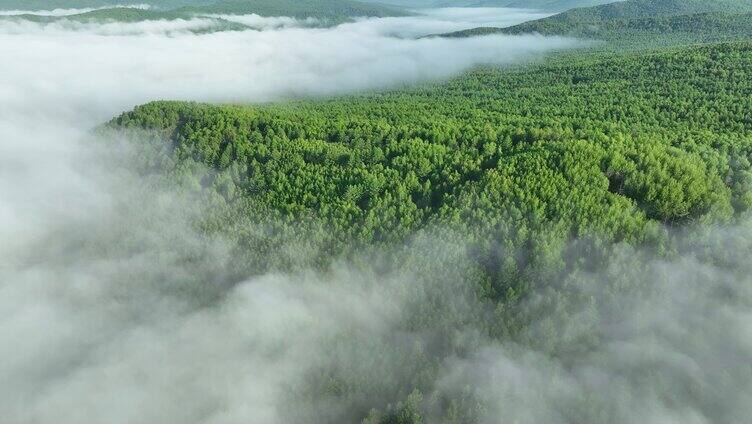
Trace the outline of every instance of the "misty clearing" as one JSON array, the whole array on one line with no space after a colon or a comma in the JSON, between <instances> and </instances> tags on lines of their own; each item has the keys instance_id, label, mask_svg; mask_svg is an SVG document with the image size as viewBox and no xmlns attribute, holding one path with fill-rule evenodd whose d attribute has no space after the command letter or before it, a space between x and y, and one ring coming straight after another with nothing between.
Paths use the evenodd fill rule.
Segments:
<instances>
[{"instance_id":1,"label":"misty clearing","mask_svg":"<svg viewBox=\"0 0 752 424\"><path fill-rule=\"evenodd\" d=\"M105 0L0 1L0 123L0 423L361 423L366 424L491 423L747 423L752 413L752 80L752 3L742 0L667 2L656 0L597 1L365 2L346 0L172 0L134 4Z\"/></svg>"}]
</instances>

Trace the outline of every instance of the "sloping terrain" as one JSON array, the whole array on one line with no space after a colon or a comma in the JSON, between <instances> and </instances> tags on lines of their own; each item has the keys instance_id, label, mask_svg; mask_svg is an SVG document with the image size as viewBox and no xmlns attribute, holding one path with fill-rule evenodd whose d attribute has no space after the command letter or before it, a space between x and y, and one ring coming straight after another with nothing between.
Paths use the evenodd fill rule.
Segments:
<instances>
[{"instance_id":1,"label":"sloping terrain","mask_svg":"<svg viewBox=\"0 0 752 424\"><path fill-rule=\"evenodd\" d=\"M374 3L391 4L407 8L449 7L507 7L512 8L535 9L555 12L559 12L578 7L587 7L609 3L619 0L383 0L367 0Z\"/></svg>"},{"instance_id":2,"label":"sloping terrain","mask_svg":"<svg viewBox=\"0 0 752 424\"><path fill-rule=\"evenodd\" d=\"M195 16L218 14L256 14L262 16L285 16L297 18L316 18L328 20L331 24L355 17L369 17L402 16L405 12L397 8L374 4L369 4L351 0L226 0L222 1L186 0L177 0L169 2L155 3L153 7L147 9L139 8L113 7L106 6L122 6L124 2L96 1L77 3L73 2L41 3L8 3L0 6L4 9L25 11L46 10L57 8L74 8L97 7L102 9L73 15L47 17L46 22L56 19L89 20L106 20L126 22L132 22L140 20L185 19ZM40 21L45 21L32 14L25 14L22 18Z\"/></svg>"},{"instance_id":3,"label":"sloping terrain","mask_svg":"<svg viewBox=\"0 0 752 424\"><path fill-rule=\"evenodd\" d=\"M217 171L208 183L236 210L230 216L259 216L254 211L272 211L284 224L312 217L322 225L306 239L325 241L329 253L351 244L392 243L426 226L437 225L459 228L481 246L505 246L514 252L539 237L561 241L594 233L611 240L645 241L655 237L656 225L725 220L752 207L744 181L750 170L737 167L752 149L749 96L752 46L742 43L615 58L583 59L510 72L490 69L469 74L447 84L406 92L268 107L223 106L162 102L142 106L112 121L112 128L149 130L166 135L176 161L195 161ZM529 261L487 288L500 297L510 287L518 288ZM551 257L550 244L544 244L532 257ZM298 231L283 225L279 231Z\"/></svg>"},{"instance_id":4,"label":"sloping terrain","mask_svg":"<svg viewBox=\"0 0 752 424\"><path fill-rule=\"evenodd\" d=\"M369 4L353 0L225 0L202 6L187 7L180 10L187 12L201 13L236 14L249 14L253 13L263 16L287 16L299 18L317 17L326 18L359 17L363 16L372 17L397 16L405 14L398 9L380 5Z\"/></svg>"},{"instance_id":5,"label":"sloping terrain","mask_svg":"<svg viewBox=\"0 0 752 424\"><path fill-rule=\"evenodd\" d=\"M589 8L575 9L543 19L527 22L506 28L480 27L441 35L447 37L465 37L498 34L515 34L536 33L546 35L559 35L609 41L608 47L637 47L698 42L702 43L746 39L752 31L752 2L733 0L709 3L692 1L680 2L649 0L628 0L622 2Z\"/></svg>"}]
</instances>

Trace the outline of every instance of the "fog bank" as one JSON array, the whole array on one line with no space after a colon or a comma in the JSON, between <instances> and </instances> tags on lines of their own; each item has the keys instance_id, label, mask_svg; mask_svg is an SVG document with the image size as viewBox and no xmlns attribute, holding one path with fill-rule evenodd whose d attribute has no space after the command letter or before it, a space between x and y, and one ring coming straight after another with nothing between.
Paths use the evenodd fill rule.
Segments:
<instances>
[{"instance_id":1,"label":"fog bank","mask_svg":"<svg viewBox=\"0 0 752 424\"><path fill-rule=\"evenodd\" d=\"M328 29L312 29L291 20L256 20L264 30L197 35L190 32L201 20L72 26L0 23L0 55L13 59L0 62L0 266L0 417L7 423L357 423L373 409L404 399L420 382L426 422L435 422L446 410L444 403L485 401L474 417L460 417L457 422L497 422L736 423L751 415L752 311L749 226L713 231L705 241L714 254L688 243L673 260L640 259L641 253L625 248L592 273L563 276L513 311L525 328L501 342L491 337L487 322L506 323L509 316L475 297L476 289L463 278L471 266L462 243L448 244L428 235L417 235L411 242L420 269L396 269L380 262L378 253L352 261L335 261L329 269L247 276L234 275L230 243L199 231L194 223L212 206L195 189L138 173L138 152L118 137L91 138L89 128L136 104L162 98L208 101L260 101L347 93L446 78L480 63L509 64L575 45L570 39L497 36L463 40L397 38L450 27L431 17L401 20L364 20Z\"/></svg>"},{"instance_id":2,"label":"fog bank","mask_svg":"<svg viewBox=\"0 0 752 424\"><path fill-rule=\"evenodd\" d=\"M308 27L289 18L234 17L245 24L252 20L261 31L235 31L198 35L191 32L216 24L206 19L99 24L66 22L40 24L24 21L0 22L0 52L15 60L0 63L4 82L0 88L5 109L30 114L41 113L40 108L54 109L52 116L60 116L62 108L69 108L77 123L84 118L90 126L125 109L155 99L175 99L232 102L260 102L295 97L340 94L363 90L386 88L449 77L478 64L505 64L533 58L548 51L576 46L573 40L532 36L500 36L466 39L400 39L392 36L398 26L401 34L422 34L455 27L429 17L404 19L369 19L325 29Z\"/></svg>"}]
</instances>

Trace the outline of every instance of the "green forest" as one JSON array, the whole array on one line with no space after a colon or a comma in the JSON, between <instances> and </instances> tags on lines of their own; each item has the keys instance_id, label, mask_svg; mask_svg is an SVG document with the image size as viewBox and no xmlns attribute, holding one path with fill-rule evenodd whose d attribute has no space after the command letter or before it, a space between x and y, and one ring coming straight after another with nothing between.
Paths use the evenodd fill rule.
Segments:
<instances>
[{"instance_id":1,"label":"green forest","mask_svg":"<svg viewBox=\"0 0 752 424\"><path fill-rule=\"evenodd\" d=\"M599 423L684 422L736 424L748 419L732 408L752 394L752 368L733 354L704 362L688 355L666 365L659 360L661 332L650 325L663 312L635 307L660 297L678 297L688 322L701 333L712 302L697 304L691 284L699 284L702 299L727 299L720 316L750 307L750 217L752 213L752 0L629 0L621 1L556 1L430 2L434 5L538 7L563 13L506 28L482 27L416 38L409 42L459 42L458 38L479 37L494 43L517 35L575 37L577 46L518 64L476 66L452 78L336 96L312 96L265 103L208 103L156 98L117 115L93 129L93 142L127 140L128 154L144 183L158 181L187 196L200 211L185 225L205 240L222 240L227 256L215 287L190 274L200 259L185 255L185 291L202 307L221 304L231 287L249 279L285 275L339 275L343 263L367 274L406 304L393 307L371 291L389 334L363 332L359 322L343 324L344 332L322 336L324 357L294 384L283 383L281 421L377 424ZM21 16L39 22L133 22L221 14L250 14L324 19L326 31L356 17L411 17L410 2L395 0L396 6L346 0L268 0L201 2L177 0L162 9L107 8L70 16ZM502 356L499 351L554 370L536 383L537 374L520 372L514 386L531 392L526 409L552 408L552 415L520 414L494 407L494 399L512 395L486 392L480 382L494 377L489 369L471 369L465 379L445 372L484 355ZM673 416L621 407L643 405L643 394L629 389L647 386L662 406L692 406ZM617 322L632 317L632 307L646 331L647 353L630 344ZM710 357L728 338L698 342L691 330L677 336ZM626 352L613 375L597 374L614 350ZM339 303L360 305L334 282L316 289L345 294ZM218 31L248 31L245 25L215 18ZM118 241L137 252L138 240L119 228ZM274 340L265 355L283 354L285 340ZM608 379L622 390L604 394L595 389ZM292 300L306 299L303 288L285 291ZM393 275L411 275L410 285L393 284ZM674 368L689 369L677 383L672 378ZM559 387L553 407L544 394ZM632 356L644 361L637 371L629 367ZM748 327L735 335L747 347ZM183 254L178 246L156 261ZM82 242L87 252L107 248ZM269 316L253 317L263 329ZM569 375L581 371L585 384ZM210 391L227 383L219 377ZM144 299L144 317L153 305ZM748 352L732 344L731 352Z\"/></svg>"},{"instance_id":2,"label":"green forest","mask_svg":"<svg viewBox=\"0 0 752 424\"><path fill-rule=\"evenodd\" d=\"M284 16L302 19L313 18L322 20L321 25L331 25L347 21L355 17L371 17L404 16L410 14L406 10L396 7L365 3L355 0L175 0L144 2L150 8L129 8L127 2L104 0L76 1L61 0L57 1L0 1L0 10L16 10L23 11L46 10L60 8L98 8L94 10L65 16L41 16L32 14L18 15L9 17L0 15L3 19L21 19L42 22L68 21L97 23L108 22L135 22L147 20L173 20L219 14L235 15L252 14L263 16ZM219 30L244 30L246 26L234 24L230 25L225 21Z\"/></svg>"},{"instance_id":3,"label":"green forest","mask_svg":"<svg viewBox=\"0 0 752 424\"><path fill-rule=\"evenodd\" d=\"M499 34L535 34L567 36L596 41L592 47L598 49L622 50L626 48L639 49L675 45L684 45L698 43L710 43L748 39L752 30L752 3L744 0L727 0L715 2L677 0L677 1L631 0L590 7L577 8L546 18L522 23L508 28L480 27L439 35L445 37L466 37Z\"/></svg>"},{"instance_id":4,"label":"green forest","mask_svg":"<svg viewBox=\"0 0 752 424\"><path fill-rule=\"evenodd\" d=\"M420 318L410 328L428 328L437 321L453 327L470 320L492 338L518 341L533 313L525 308L527 298L558 281L597 269L626 245L650 257L674 257L709 227L738 225L752 207L752 24L745 2L648 2L634 0L611 6L594 15L585 9L503 30L514 33L575 34L605 39L609 48L563 53L538 63L499 68L483 66L449 81L409 88L328 99L315 99L260 105L219 105L166 101L145 104L112 120L99 131L118 131L151 141L142 145L150 157L142 172L167 174L206 194L212 205L212 214L199 224L204 231L232 239L238 256L237 272L242 275L312 267L325 270L339 258L357 258L374 249L389 252L384 261L410 269L425 267L423 255L442 255L423 245L417 252L413 240L427 235L441 245L463 244L471 260L460 267L448 257L442 273L462 272L488 310L475 316L454 316L450 306L437 299L431 325ZM423 393L430 392L439 356L410 359L415 367L390 405L371 410L363 405L363 423L423 423L426 405ZM483 407L472 394L442 400L441 422L483 422ZM347 375L330 374L333 399L346 399L370 391ZM595 401L572 413L568 422L592 422L594 416L614 417ZM555 305L559 319L567 320L568 305L581 304L562 293ZM304 243L305 257L282 253L292 243ZM448 340L446 350L460 355L466 347L458 340ZM713 264L731 260L719 252L707 256ZM640 254L634 253L633 266L641 268ZM525 342L545 345L546 338Z\"/></svg>"},{"instance_id":5,"label":"green forest","mask_svg":"<svg viewBox=\"0 0 752 424\"><path fill-rule=\"evenodd\" d=\"M555 12L559 12L574 8L593 6L614 2L614 0L382 0L366 0L369 2L395 5L408 8L425 8L448 7L501 7L542 10Z\"/></svg>"},{"instance_id":6,"label":"green forest","mask_svg":"<svg viewBox=\"0 0 752 424\"><path fill-rule=\"evenodd\" d=\"M557 256L556 247L571 239L589 236L613 242L666 243L664 228L692 222L728 222L752 207L749 163L752 144L752 99L743 94L752 91L752 43L735 43L667 50L648 54L607 55L577 60L569 58L515 69L479 69L447 83L406 90L330 100L259 106L220 106L175 102L157 102L144 105L111 121L111 128L154 130L165 136L165 165L173 172L194 162L213 170L195 182L212 188L235 222L239 216L274 216L275 234L321 241L327 255L350 248L353 241L363 245L402 242L417 230L433 227L452 228L471 238L486 257L500 246L513 252L525 247L531 257L488 278L487 295L500 298L526 284L523 276ZM293 228L300 222L317 222L313 229ZM267 253L254 246L246 250L267 258ZM302 237L298 231L316 232Z\"/></svg>"},{"instance_id":7,"label":"green forest","mask_svg":"<svg viewBox=\"0 0 752 424\"><path fill-rule=\"evenodd\" d=\"M199 28L191 29L190 32L196 35L229 31L238 31L251 30L250 26L214 16L207 16L184 12L180 10L169 11L151 10L123 7L100 9L63 16L48 16L25 13L20 15L0 16L0 21L17 22L31 22L44 25L55 24L69 25L82 24L95 25L111 23L137 23L147 21L174 21L190 19L196 17L211 24Z\"/></svg>"}]
</instances>

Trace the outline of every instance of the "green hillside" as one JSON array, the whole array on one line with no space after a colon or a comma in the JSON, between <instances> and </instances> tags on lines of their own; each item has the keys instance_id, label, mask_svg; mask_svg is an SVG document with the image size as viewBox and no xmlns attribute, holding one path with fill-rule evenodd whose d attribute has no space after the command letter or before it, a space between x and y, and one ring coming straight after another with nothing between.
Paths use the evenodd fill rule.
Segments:
<instances>
[{"instance_id":1,"label":"green hillside","mask_svg":"<svg viewBox=\"0 0 752 424\"><path fill-rule=\"evenodd\" d=\"M220 106L162 101L142 106L112 121L111 128L156 131L170 148L164 164L200 163L214 170L196 180L215 191L225 205L212 226L228 229L249 256L242 263L267 265L277 245L267 237L260 239L234 224L261 216L278 242L298 238L316 243L323 255L307 257L315 263L358 246L400 243L423 227L453 228L474 244L481 264L501 246L506 251L526 250L526 258L487 271L478 282L488 297L501 299L525 289L529 275L560 263L561 247L572 238L594 236L604 240L656 245L666 242L660 227L693 223L726 222L752 207L750 156L752 152L752 98L752 44L744 43L674 50L648 55L635 54L581 59L510 71L482 69L445 84L412 90L318 102L303 102L270 106Z\"/></svg>"},{"instance_id":2,"label":"green hillside","mask_svg":"<svg viewBox=\"0 0 752 424\"><path fill-rule=\"evenodd\" d=\"M566 22L572 24L592 23L620 19L646 18L712 12L731 12L735 13L752 12L752 0L719 0L715 1L695 0L627 0L593 7L575 9L544 19L553 22Z\"/></svg>"},{"instance_id":3,"label":"green hillside","mask_svg":"<svg viewBox=\"0 0 752 424\"><path fill-rule=\"evenodd\" d=\"M169 21L181 19L189 19L196 15L175 11L168 11L146 10L130 8L113 8L109 9L101 9L73 15L63 16L44 16L29 14L10 16L0 16L0 21L28 21L44 24L59 23L64 24L73 22L91 24L101 24L110 22L129 23L153 20L164 20ZM228 31L237 31L248 30L248 26L224 19L212 17L201 17L205 21L209 21L210 25L195 29L189 31L197 34Z\"/></svg>"},{"instance_id":4,"label":"green hillside","mask_svg":"<svg viewBox=\"0 0 752 424\"><path fill-rule=\"evenodd\" d=\"M364 16L373 17L396 16L404 15L406 13L396 8L350 0L231 0L215 2L210 5L181 8L181 11L193 13L246 14L254 13L264 16L289 16L299 18L317 17L322 18L339 18Z\"/></svg>"},{"instance_id":5,"label":"green hillside","mask_svg":"<svg viewBox=\"0 0 752 424\"><path fill-rule=\"evenodd\" d=\"M559 26L555 24L550 26L540 25L523 25L508 29L507 33L524 33L532 31L544 34L556 34L612 40L623 39L633 37L656 37L656 39L681 36L701 42L720 41L731 38L748 38L752 32L752 14L748 13L735 14L724 12L712 12L686 15L606 21L598 25Z\"/></svg>"},{"instance_id":6,"label":"green hillside","mask_svg":"<svg viewBox=\"0 0 752 424\"><path fill-rule=\"evenodd\" d=\"M497 34L515 34L538 33L546 35L560 35L608 41L608 46L638 46L674 45L689 43L706 43L749 39L752 35L752 13L735 14L721 12L662 17L607 21L596 25L577 25L561 24L553 21L527 23L508 28L498 28L484 27L444 34L443 37L467 37Z\"/></svg>"},{"instance_id":7,"label":"green hillside","mask_svg":"<svg viewBox=\"0 0 752 424\"><path fill-rule=\"evenodd\" d=\"M320 19L319 25L330 25L346 21L354 17L367 16L376 17L405 15L403 11L383 6L371 5L348 0L233 0L215 3L205 6L184 7L169 9L146 9L119 7L106 8L78 14L62 16L44 16L29 14L10 16L0 16L0 20L5 19L15 20L20 19L43 23L66 21L83 22L135 22L149 20L164 20L187 19L198 16L215 21L217 25L212 31L248 29L244 25L230 22L206 15L223 14L257 14L263 16L289 16L303 19L310 17Z\"/></svg>"},{"instance_id":8,"label":"green hillside","mask_svg":"<svg viewBox=\"0 0 752 424\"><path fill-rule=\"evenodd\" d=\"M99 10L67 18L76 19L105 19L128 22L138 20L173 19L180 17L186 18L195 15L218 14L257 14L263 16L288 16L300 18L314 17L335 21L341 21L348 18L361 16L376 17L405 15L405 12L397 8L374 4L369 4L351 0L226 0L222 1L188 0L177 0L155 3L155 8L147 10L117 7ZM63 8L103 7L113 4L120 5L128 2L103 0L78 3L73 2L35 3L26 3L12 2L0 3L0 9L29 10Z\"/></svg>"},{"instance_id":9,"label":"green hillside","mask_svg":"<svg viewBox=\"0 0 752 424\"><path fill-rule=\"evenodd\" d=\"M749 387L750 370L740 366L738 381L730 380L726 359L706 347L734 345L718 342L702 324L712 315L727 316L734 307L749 305L749 219L752 213L752 16L743 2L712 3L632 0L603 8L573 10L562 15L505 29L481 29L454 35L460 37L492 32L561 34L605 40L610 48L569 51L535 63L504 67L480 67L447 81L390 91L258 105L154 101L117 116L96 131L119 134L133 142L126 154L134 157L139 181L163 183L188 196L200 213L178 223L222 244L222 284L291 272L333 274L345 272L345 284L358 277L341 270L342 262L374 273L374 286L386 285L391 269L416 276L393 288L410 300L376 319L395 321L387 337L373 337L355 329L326 339L325 363L286 388L281 422L351 422L367 424L488 423L520 417L492 407L499 393L487 394L472 372L459 388L446 389L447 363L483 354L485 345L519 348L537 370L542 361L558 365L532 388L557 386L551 421L583 423L640 423L622 401L635 396L630 406L661 399L659 418L689 417L708 422L743 422L747 412L736 394ZM651 349L663 351L661 331L644 332L666 316L662 307L634 309L662 293L682 305L678 319L693 318L673 336L698 344L700 352L669 348L669 363L679 356L692 366L668 367ZM615 358L617 371L602 375L627 380L611 396L571 387L593 378L611 388L612 380L590 372L602 364L604 351ZM623 317L638 315L637 337L611 336ZM120 19L141 19L141 11L115 10L85 14L90 19L121 13ZM341 2L329 3L328 16L351 16L354 10ZM305 17L311 3L297 3L284 14ZM232 2L211 10L246 14ZM297 404L315 404L315 412L296 415ZM623 344L649 338L647 351ZM532 403L522 407L524 415L541 404L536 392ZM323 283L320 295L342 301ZM686 280L709 288L698 295ZM274 14L275 3L254 2ZM716 386L696 377L701 374L720 381ZM209 13L184 8L174 14ZM639 357L625 369L622 358ZM742 387L728 396L722 387ZM724 298L720 308L706 299ZM703 344L691 337L700 329ZM392 304L378 295L374 301Z\"/></svg>"},{"instance_id":10,"label":"green hillside","mask_svg":"<svg viewBox=\"0 0 752 424\"><path fill-rule=\"evenodd\" d=\"M136 4L147 4L162 10L190 6L209 5L217 0L152 0L134 1L112 0L0 0L0 10L22 10L26 11L60 9L98 8Z\"/></svg>"},{"instance_id":11,"label":"green hillside","mask_svg":"<svg viewBox=\"0 0 752 424\"><path fill-rule=\"evenodd\" d=\"M63 19L84 22L103 22L107 21L128 22L135 22L147 20L172 20L189 18L190 16L181 12L147 10L132 8L111 8L96 10L89 12L52 19Z\"/></svg>"},{"instance_id":12,"label":"green hillside","mask_svg":"<svg viewBox=\"0 0 752 424\"><path fill-rule=\"evenodd\" d=\"M420 400L433 395L445 369L439 364L476 349L457 329L467 325L499 343L516 342L553 356L563 352L598 352L607 348L597 328L575 338L556 330L559 322L574 327L607 321L614 314L609 302L635 290L659 290L663 283L638 277L648 264L691 249L692 260L736 270L734 257L748 250L723 248L729 240L698 241L708 228L734 226L752 210L752 41L623 53L574 54L544 63L504 69L483 67L447 82L400 91L259 106L217 105L164 101L145 104L114 119L103 130L134 136L144 175L156 175L205 194L210 213L196 225L210 235L222 235L234 251L233 270L243 276L302 268L327 270L343 258L387 269L408 269L419 277L400 290L424 290L446 277L462 283L430 292L400 324L418 334L430 334L420 350L396 341L367 343L368 351L393 360L374 369L386 371L401 363L399 382L336 367L311 377L310 384L292 390L299 398L348 405L355 417L326 409L328 421L374 424L441 422L479 424L498 417L487 412L488 399L472 388L460 393L440 393L443 401L427 405ZM609 398L568 397L565 407L569 423L627 422ZM602 280L596 275L599 298L594 298L584 282L615 257L625 258ZM710 420L722 422L720 410L697 401L698 411ZM691 379L676 387L704 400ZM660 377L663 363L643 365ZM544 294L546 302L530 306L530 300ZM481 299L477 307L467 308L467 299ZM369 401L381 395L386 401Z\"/></svg>"},{"instance_id":13,"label":"green hillside","mask_svg":"<svg viewBox=\"0 0 752 424\"><path fill-rule=\"evenodd\" d=\"M536 9L555 12L568 10L574 8L595 6L610 3L619 0L470 0L463 2L465 6L478 7L508 7L517 8Z\"/></svg>"},{"instance_id":14,"label":"green hillside","mask_svg":"<svg viewBox=\"0 0 752 424\"><path fill-rule=\"evenodd\" d=\"M575 8L555 16L506 28L480 28L442 35L452 37L506 34L477 40L409 39L427 28L457 28L487 11L443 11L424 17L367 21L331 28L297 28L203 37L169 32L171 28L250 29L216 15L250 13L316 18L311 25L331 25L361 16L398 16L408 9L346 0L167 0L148 10L117 7L109 0L0 0L8 8L109 7L70 16L0 16L6 60L0 67L0 315L0 339L10 348L0 349L0 423L507 424L738 424L749 422L752 387L752 31L752 1L629 0L604 6ZM444 4L570 8L595 1L435 0ZM191 103L185 99L227 99L235 103ZM171 24L119 25L165 19ZM570 44L546 36L577 37ZM203 21L184 24L174 20L198 17Z\"/></svg>"},{"instance_id":15,"label":"green hillside","mask_svg":"<svg viewBox=\"0 0 752 424\"><path fill-rule=\"evenodd\" d=\"M623 2L591 8L576 9L543 19L527 22L507 28L480 27L441 35L445 37L466 37L496 34L518 34L537 33L545 35L559 35L608 41L607 48L620 47L638 47L714 42L746 39L752 31L752 2L740 1L717 2L710 4L702 2L666 2L654 0L628 0Z\"/></svg>"},{"instance_id":16,"label":"green hillside","mask_svg":"<svg viewBox=\"0 0 752 424\"><path fill-rule=\"evenodd\" d=\"M505 7L535 9L555 12L562 11L577 7L585 7L599 5L619 0L383 0L367 0L373 3L389 4L407 8L448 7Z\"/></svg>"}]
</instances>

